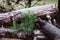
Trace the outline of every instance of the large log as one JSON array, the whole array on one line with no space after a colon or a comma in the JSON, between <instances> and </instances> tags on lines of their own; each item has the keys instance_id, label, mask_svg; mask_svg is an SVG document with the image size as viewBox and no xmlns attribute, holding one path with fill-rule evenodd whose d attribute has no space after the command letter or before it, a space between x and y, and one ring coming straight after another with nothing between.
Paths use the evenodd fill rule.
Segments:
<instances>
[{"instance_id":1,"label":"large log","mask_svg":"<svg viewBox=\"0 0 60 40\"><path fill-rule=\"evenodd\" d=\"M40 19L39 17L39 24L43 23L42 24L42 28L48 36L52 38L52 40L58 40L59 39L60 40L60 29L50 23Z\"/></svg>"},{"instance_id":2,"label":"large log","mask_svg":"<svg viewBox=\"0 0 60 40\"><path fill-rule=\"evenodd\" d=\"M48 5L39 6L28 8L17 10L11 12L3 13L0 14L0 26L3 25L10 25L14 16L15 20L19 21L18 20L23 17L21 16L23 15L20 15L28 12L29 11L34 13L32 14L36 14L38 16L49 14L56 12L56 5L55 4L52 4Z\"/></svg>"}]
</instances>

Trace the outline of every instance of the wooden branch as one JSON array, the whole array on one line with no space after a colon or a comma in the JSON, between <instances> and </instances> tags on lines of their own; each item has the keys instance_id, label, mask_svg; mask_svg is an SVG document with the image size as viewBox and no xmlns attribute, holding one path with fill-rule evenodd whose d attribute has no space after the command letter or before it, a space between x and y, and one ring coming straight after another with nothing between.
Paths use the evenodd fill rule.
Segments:
<instances>
[{"instance_id":1,"label":"wooden branch","mask_svg":"<svg viewBox=\"0 0 60 40\"><path fill-rule=\"evenodd\" d=\"M23 40L23 39L11 38L0 38L0 40Z\"/></svg>"},{"instance_id":2,"label":"wooden branch","mask_svg":"<svg viewBox=\"0 0 60 40\"><path fill-rule=\"evenodd\" d=\"M43 6L31 7L31 8L25 8L25 9L16 10L11 12L7 12L7 13L0 13L0 27L1 25L10 25L12 21L11 19L14 17L16 21L20 20L23 17L22 15L24 15L24 13L27 13L29 10L31 13L33 12L33 14L36 14L38 16L54 13L56 12L56 7L55 4L50 4L50 5L43 5ZM21 14L22 14L22 15Z\"/></svg>"},{"instance_id":3,"label":"wooden branch","mask_svg":"<svg viewBox=\"0 0 60 40\"><path fill-rule=\"evenodd\" d=\"M19 32L16 30L11 29L7 28L0 28L0 36L2 37L6 37L6 33L9 38L8 33L11 37L15 37L16 36L18 38L27 38L25 37L26 33L19 31ZM13 35L15 36L12 36Z\"/></svg>"},{"instance_id":4,"label":"wooden branch","mask_svg":"<svg viewBox=\"0 0 60 40\"><path fill-rule=\"evenodd\" d=\"M0 37L5 37L8 36L9 39L8 33L11 37L15 38L15 35L17 38L27 38L27 36L32 35L30 33L28 33L29 35L27 35L27 33L20 31L19 32L17 30L9 29L9 28L0 28ZM36 38L43 39L46 38L45 35L43 35L41 36L41 34L40 34L41 32L38 33L33 35L37 35L35 36ZM7 34L7 35L6 35ZM37 34L38 34L38 35ZM12 36L13 35L13 36ZM27 35L27 36L26 36ZM38 36L39 35L39 36ZM30 37L29 37L30 38Z\"/></svg>"},{"instance_id":5,"label":"wooden branch","mask_svg":"<svg viewBox=\"0 0 60 40\"><path fill-rule=\"evenodd\" d=\"M50 23L40 19L39 17L39 24L40 26L42 22L42 28L41 26L42 30L44 30L47 34L48 32L48 36L50 33L51 38L52 36L54 40L54 36L55 38L58 37L59 39L60 35L60 29Z\"/></svg>"},{"instance_id":6,"label":"wooden branch","mask_svg":"<svg viewBox=\"0 0 60 40\"><path fill-rule=\"evenodd\" d=\"M15 35L19 37L20 37L24 35L23 32L19 31L19 33L16 29L4 28L0 28L0 35L2 35L2 37L6 36L6 34L10 34L8 33L13 34L9 36Z\"/></svg>"},{"instance_id":7,"label":"wooden branch","mask_svg":"<svg viewBox=\"0 0 60 40\"><path fill-rule=\"evenodd\" d=\"M14 33L18 30L15 30L7 28L0 28L0 34L8 32L10 33Z\"/></svg>"}]
</instances>

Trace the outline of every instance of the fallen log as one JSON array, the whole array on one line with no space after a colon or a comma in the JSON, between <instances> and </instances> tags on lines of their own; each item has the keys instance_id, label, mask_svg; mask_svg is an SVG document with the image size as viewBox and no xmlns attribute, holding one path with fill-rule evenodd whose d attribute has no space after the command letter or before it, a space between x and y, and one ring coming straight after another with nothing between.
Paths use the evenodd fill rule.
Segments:
<instances>
[{"instance_id":1,"label":"fallen log","mask_svg":"<svg viewBox=\"0 0 60 40\"><path fill-rule=\"evenodd\" d=\"M28 39L29 36L29 39L30 39L30 37L32 37L34 35L34 37L38 38L38 39L45 39L47 37L43 34L43 32L40 32L36 34L33 34L33 35L32 34L29 34L29 33L27 34L27 33L20 31L19 32L17 30L9 29L9 28L0 28L0 39L2 37L2 38L20 38L20 39ZM39 31L40 31L40 30ZM29 35L28 34L29 34Z\"/></svg>"},{"instance_id":2,"label":"fallen log","mask_svg":"<svg viewBox=\"0 0 60 40\"><path fill-rule=\"evenodd\" d=\"M39 17L39 26L42 22L42 28L41 26L42 30L46 31L44 32L48 34L46 35L48 35L54 40L55 40L59 39L60 40L60 33L60 29L50 23L40 19Z\"/></svg>"},{"instance_id":3,"label":"fallen log","mask_svg":"<svg viewBox=\"0 0 60 40\"><path fill-rule=\"evenodd\" d=\"M20 39L12 38L0 38L0 40L22 40L24 39Z\"/></svg>"},{"instance_id":4,"label":"fallen log","mask_svg":"<svg viewBox=\"0 0 60 40\"><path fill-rule=\"evenodd\" d=\"M14 38L26 38L25 35L27 35L23 32L19 31L19 33L15 28L14 30L9 28L0 28L0 37L6 37L11 38L9 37ZM8 36L9 35L11 36Z\"/></svg>"},{"instance_id":5,"label":"fallen log","mask_svg":"<svg viewBox=\"0 0 60 40\"><path fill-rule=\"evenodd\" d=\"M12 22L13 16L17 22L19 20L23 17L22 16L21 14L27 13L29 10L32 14L32 11L34 15L35 14L38 16L49 14L57 12L56 11L56 5L54 4L49 4L51 5L46 5L34 7L28 8L17 10L10 12L4 13L0 13L0 26L3 25L10 25Z\"/></svg>"}]
</instances>

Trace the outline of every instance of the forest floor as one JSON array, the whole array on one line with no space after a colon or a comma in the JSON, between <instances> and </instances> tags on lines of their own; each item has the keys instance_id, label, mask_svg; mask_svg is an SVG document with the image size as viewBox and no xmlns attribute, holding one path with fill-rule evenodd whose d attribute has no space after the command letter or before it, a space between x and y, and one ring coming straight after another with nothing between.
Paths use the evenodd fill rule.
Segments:
<instances>
[{"instance_id":1,"label":"forest floor","mask_svg":"<svg viewBox=\"0 0 60 40\"><path fill-rule=\"evenodd\" d=\"M34 6L38 6L36 5L40 6L38 5L42 6L40 5L50 4L54 4L55 3L57 7L58 5L58 0L43 0L39 2Z\"/></svg>"}]
</instances>

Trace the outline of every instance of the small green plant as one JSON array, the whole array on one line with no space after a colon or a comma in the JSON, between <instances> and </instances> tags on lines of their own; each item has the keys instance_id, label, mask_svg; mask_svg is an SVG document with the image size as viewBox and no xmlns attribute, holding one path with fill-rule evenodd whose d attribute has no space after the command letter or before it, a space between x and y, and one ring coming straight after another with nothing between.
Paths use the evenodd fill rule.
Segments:
<instances>
[{"instance_id":1,"label":"small green plant","mask_svg":"<svg viewBox=\"0 0 60 40\"><path fill-rule=\"evenodd\" d=\"M13 24L11 28L11 29L16 30L18 30L18 25L14 19L13 21L12 25Z\"/></svg>"},{"instance_id":2,"label":"small green plant","mask_svg":"<svg viewBox=\"0 0 60 40\"><path fill-rule=\"evenodd\" d=\"M27 33L30 32L32 32L33 29L35 24L35 21L37 17L33 14L29 12L25 14L24 13L24 18L25 19L21 20L21 24L18 25L14 19L13 22L13 27L12 25L11 29L16 30L18 30L16 31L20 30Z\"/></svg>"},{"instance_id":3,"label":"small green plant","mask_svg":"<svg viewBox=\"0 0 60 40\"><path fill-rule=\"evenodd\" d=\"M13 29L18 29L18 25L17 25L16 21L13 21Z\"/></svg>"},{"instance_id":4,"label":"small green plant","mask_svg":"<svg viewBox=\"0 0 60 40\"><path fill-rule=\"evenodd\" d=\"M24 15L24 20L21 21L20 28L23 32L31 32L33 29L35 24L36 16L33 14L29 12L25 14Z\"/></svg>"}]
</instances>

